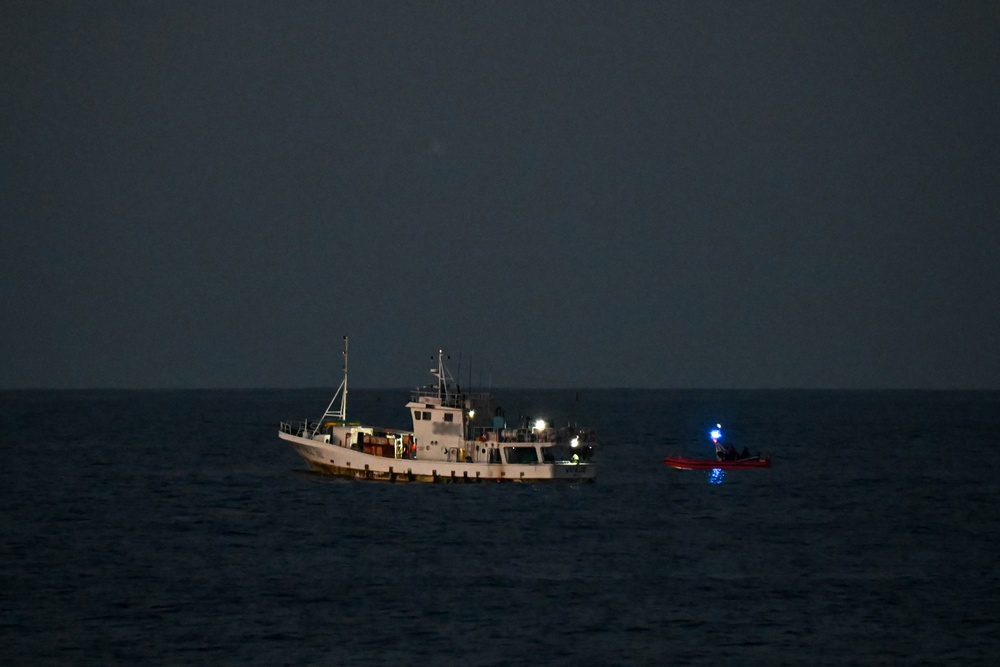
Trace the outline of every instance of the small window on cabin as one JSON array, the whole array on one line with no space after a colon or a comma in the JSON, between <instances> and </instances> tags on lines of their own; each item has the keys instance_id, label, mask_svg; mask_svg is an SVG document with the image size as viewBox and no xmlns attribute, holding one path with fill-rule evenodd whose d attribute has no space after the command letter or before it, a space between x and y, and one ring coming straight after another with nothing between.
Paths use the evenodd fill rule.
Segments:
<instances>
[{"instance_id":1,"label":"small window on cabin","mask_svg":"<svg viewBox=\"0 0 1000 667\"><path fill-rule=\"evenodd\" d=\"M428 411L424 411L423 414L423 419L426 420L430 420L431 418L431 413Z\"/></svg>"},{"instance_id":2,"label":"small window on cabin","mask_svg":"<svg viewBox=\"0 0 1000 667\"><path fill-rule=\"evenodd\" d=\"M455 416L451 413L445 413L444 416L444 421L447 422L453 422L453 417Z\"/></svg>"},{"instance_id":3,"label":"small window on cabin","mask_svg":"<svg viewBox=\"0 0 1000 667\"><path fill-rule=\"evenodd\" d=\"M421 420L421 412L419 411L414 410L413 412L414 418L414 420Z\"/></svg>"}]
</instances>

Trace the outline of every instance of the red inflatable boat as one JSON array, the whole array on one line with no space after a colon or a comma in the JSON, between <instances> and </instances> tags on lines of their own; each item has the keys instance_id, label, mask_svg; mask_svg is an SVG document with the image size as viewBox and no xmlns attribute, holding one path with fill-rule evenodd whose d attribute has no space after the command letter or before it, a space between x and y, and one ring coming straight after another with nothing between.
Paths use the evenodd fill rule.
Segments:
<instances>
[{"instance_id":1,"label":"red inflatable boat","mask_svg":"<svg viewBox=\"0 0 1000 667\"><path fill-rule=\"evenodd\" d=\"M737 469L760 468L771 468L771 456L758 456L749 458L732 460L694 459L675 456L666 456L663 464L674 468L686 470Z\"/></svg>"}]
</instances>

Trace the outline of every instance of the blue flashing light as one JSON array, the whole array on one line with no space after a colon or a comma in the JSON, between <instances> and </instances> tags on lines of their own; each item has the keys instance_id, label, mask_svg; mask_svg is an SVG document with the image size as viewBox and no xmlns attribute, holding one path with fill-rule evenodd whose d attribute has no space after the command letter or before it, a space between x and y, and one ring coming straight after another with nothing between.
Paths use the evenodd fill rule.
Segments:
<instances>
[{"instance_id":1,"label":"blue flashing light","mask_svg":"<svg viewBox=\"0 0 1000 667\"><path fill-rule=\"evenodd\" d=\"M710 432L710 436L713 441L719 441L722 437L722 429L721 424L717 424L715 429Z\"/></svg>"}]
</instances>

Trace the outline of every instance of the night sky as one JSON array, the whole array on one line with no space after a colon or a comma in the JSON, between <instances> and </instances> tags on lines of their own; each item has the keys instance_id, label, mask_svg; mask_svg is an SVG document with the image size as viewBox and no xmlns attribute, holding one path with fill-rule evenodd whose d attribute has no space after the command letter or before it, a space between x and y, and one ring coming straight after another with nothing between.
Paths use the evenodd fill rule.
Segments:
<instances>
[{"instance_id":1,"label":"night sky","mask_svg":"<svg viewBox=\"0 0 1000 667\"><path fill-rule=\"evenodd\" d=\"M352 387L406 387L423 383L439 347L479 385L531 387L1000 389L1000 2L270 2L34 2L4 2L0 15L0 348L0 388L285 388L337 386L342 335L350 335Z\"/></svg>"}]
</instances>

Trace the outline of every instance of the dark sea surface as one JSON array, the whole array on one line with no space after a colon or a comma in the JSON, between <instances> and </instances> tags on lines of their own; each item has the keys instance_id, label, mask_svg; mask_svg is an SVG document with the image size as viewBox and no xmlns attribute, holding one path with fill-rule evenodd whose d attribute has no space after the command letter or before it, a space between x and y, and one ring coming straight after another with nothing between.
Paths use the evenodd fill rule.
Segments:
<instances>
[{"instance_id":1,"label":"dark sea surface","mask_svg":"<svg viewBox=\"0 0 1000 667\"><path fill-rule=\"evenodd\" d=\"M751 391L501 391L508 416L575 418L599 429L599 480L591 485L406 485L333 479L315 474L276 436L278 420L319 419L333 392L304 391L178 391L0 392L0 662L4 665L500 665L995 664L1000 657L1000 393ZM712 456L706 430L718 420L736 445L773 454L773 469L730 471L715 485L709 472L671 470L661 463L666 453ZM407 428L406 391L352 390L348 410L351 419Z\"/></svg>"}]
</instances>

